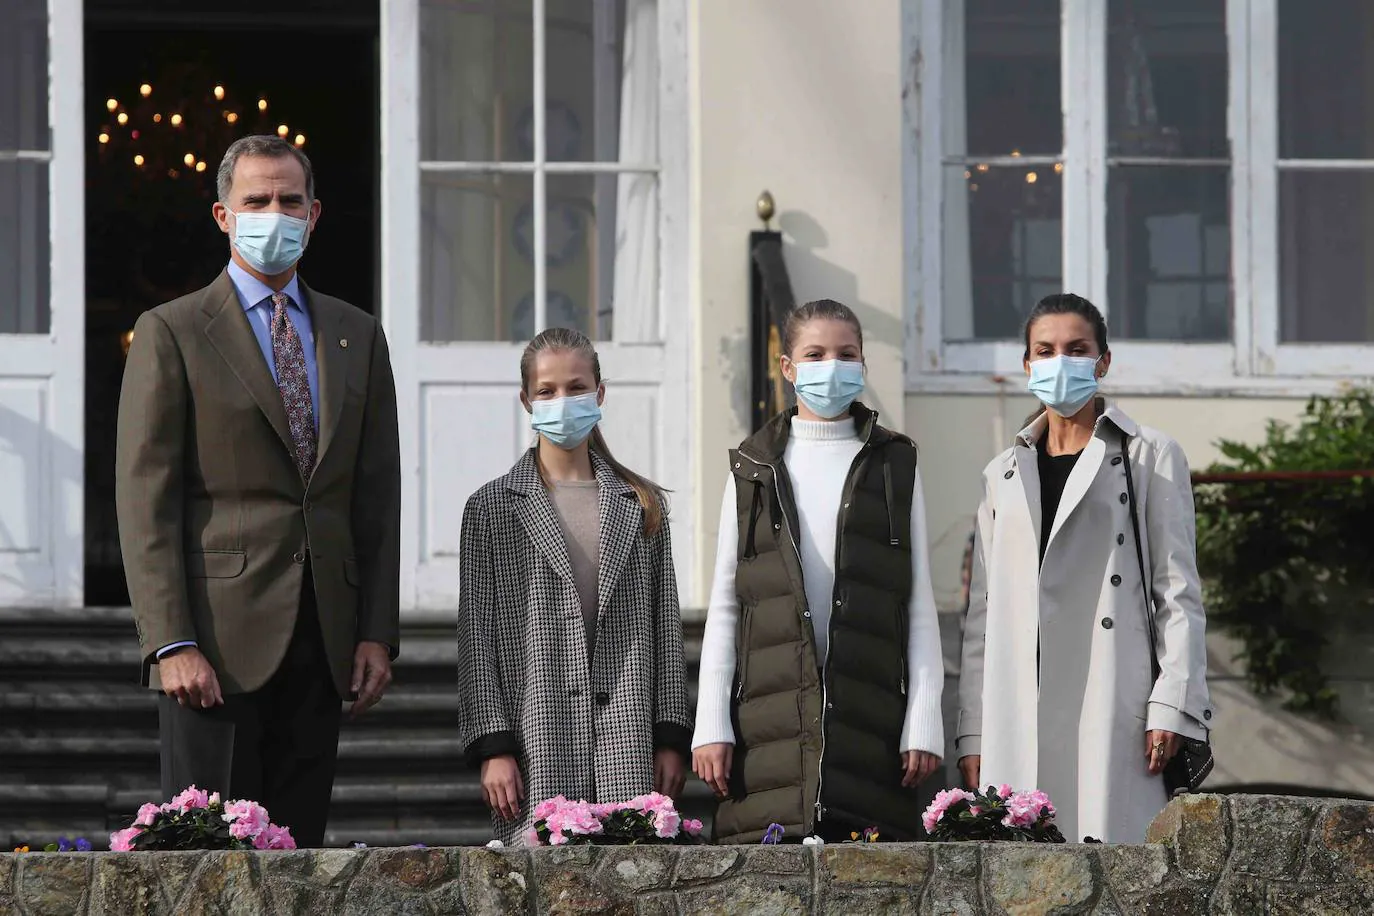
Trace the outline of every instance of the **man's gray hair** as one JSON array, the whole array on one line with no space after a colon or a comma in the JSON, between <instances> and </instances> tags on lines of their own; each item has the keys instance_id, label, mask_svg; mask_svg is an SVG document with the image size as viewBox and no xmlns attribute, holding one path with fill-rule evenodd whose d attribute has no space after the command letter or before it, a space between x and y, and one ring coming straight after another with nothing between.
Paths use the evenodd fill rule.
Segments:
<instances>
[{"instance_id":1,"label":"man's gray hair","mask_svg":"<svg viewBox=\"0 0 1374 916\"><path fill-rule=\"evenodd\" d=\"M244 156L258 156L274 158L294 156L303 168L306 182L306 194L309 202L315 199L313 170L309 159L303 151L285 139L270 135L250 135L237 140L227 148L217 173L217 190L219 202L229 204L234 172L238 160Z\"/></svg>"}]
</instances>

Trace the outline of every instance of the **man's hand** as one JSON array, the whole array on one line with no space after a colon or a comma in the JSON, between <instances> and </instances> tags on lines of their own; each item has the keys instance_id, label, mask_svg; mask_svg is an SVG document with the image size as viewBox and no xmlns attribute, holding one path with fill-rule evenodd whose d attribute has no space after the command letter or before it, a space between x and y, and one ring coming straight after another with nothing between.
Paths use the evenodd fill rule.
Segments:
<instances>
[{"instance_id":1,"label":"man's hand","mask_svg":"<svg viewBox=\"0 0 1374 916\"><path fill-rule=\"evenodd\" d=\"M732 766L734 744L722 742L704 745L693 751L693 768L697 775L711 788L718 798L724 798L728 793L728 781Z\"/></svg>"},{"instance_id":2,"label":"man's hand","mask_svg":"<svg viewBox=\"0 0 1374 916\"><path fill-rule=\"evenodd\" d=\"M485 759L481 765L481 783L484 802L501 818L513 822L519 818L524 796L524 787L518 764L513 755L503 755Z\"/></svg>"},{"instance_id":3,"label":"man's hand","mask_svg":"<svg viewBox=\"0 0 1374 916\"><path fill-rule=\"evenodd\" d=\"M380 642L365 641L359 643L355 650L351 687L357 698L350 708L350 716L360 715L379 701L392 680L391 668L388 648Z\"/></svg>"},{"instance_id":4,"label":"man's hand","mask_svg":"<svg viewBox=\"0 0 1374 916\"><path fill-rule=\"evenodd\" d=\"M981 764L981 755L971 755L960 758L958 765L965 787L976 791L979 787Z\"/></svg>"},{"instance_id":5,"label":"man's hand","mask_svg":"<svg viewBox=\"0 0 1374 916\"><path fill-rule=\"evenodd\" d=\"M1151 730L1146 732L1146 757L1148 761L1148 772L1152 775L1157 775L1163 772L1165 766L1178 751L1181 743L1181 738L1178 734L1164 730Z\"/></svg>"},{"instance_id":6,"label":"man's hand","mask_svg":"<svg viewBox=\"0 0 1374 916\"><path fill-rule=\"evenodd\" d=\"M223 696L215 672L199 649L192 645L174 650L162 656L158 661L159 674L163 692L177 700L180 705L195 709L208 708L223 704Z\"/></svg>"},{"instance_id":7,"label":"man's hand","mask_svg":"<svg viewBox=\"0 0 1374 916\"><path fill-rule=\"evenodd\" d=\"M905 788L912 788L917 786L933 773L940 766L941 758L933 753L915 750L907 750L902 756L903 777L900 785Z\"/></svg>"},{"instance_id":8,"label":"man's hand","mask_svg":"<svg viewBox=\"0 0 1374 916\"><path fill-rule=\"evenodd\" d=\"M685 784L687 770L680 751L668 748L660 748L655 751L654 764L654 790L675 800L680 796Z\"/></svg>"}]
</instances>

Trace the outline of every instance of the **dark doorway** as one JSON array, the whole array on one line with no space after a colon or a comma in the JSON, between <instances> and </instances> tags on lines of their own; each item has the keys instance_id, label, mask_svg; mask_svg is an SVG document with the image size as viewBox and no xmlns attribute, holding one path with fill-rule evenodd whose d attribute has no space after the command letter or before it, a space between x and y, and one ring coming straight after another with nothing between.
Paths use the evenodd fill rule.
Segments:
<instances>
[{"instance_id":1,"label":"dark doorway","mask_svg":"<svg viewBox=\"0 0 1374 916\"><path fill-rule=\"evenodd\" d=\"M210 283L228 262L227 240L211 219L217 167L226 146L241 135L284 132L311 157L323 211L300 272L312 286L374 312L378 289L379 85L377 0L211 0L188 5L178 0L87 0L85 37L87 157L86 502L85 596L88 605L125 605L129 601L121 563L113 495L115 422L128 332L141 312Z\"/></svg>"}]
</instances>

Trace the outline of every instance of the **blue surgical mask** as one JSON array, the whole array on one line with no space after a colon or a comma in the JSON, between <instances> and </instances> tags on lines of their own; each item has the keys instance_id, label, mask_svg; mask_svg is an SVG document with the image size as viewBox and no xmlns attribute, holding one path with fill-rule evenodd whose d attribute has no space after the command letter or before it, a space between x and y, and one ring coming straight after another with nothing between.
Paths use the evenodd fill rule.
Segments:
<instances>
[{"instance_id":1,"label":"blue surgical mask","mask_svg":"<svg viewBox=\"0 0 1374 916\"><path fill-rule=\"evenodd\" d=\"M1030 362L1030 376L1027 388L1048 408L1065 418L1074 416L1094 397L1098 390L1097 367L1100 358L1064 356L1060 355Z\"/></svg>"},{"instance_id":2,"label":"blue surgical mask","mask_svg":"<svg viewBox=\"0 0 1374 916\"><path fill-rule=\"evenodd\" d=\"M554 445L566 450L573 449L585 441L602 417L601 409L597 402L598 395L594 392L589 394L548 400L531 401L531 422L534 430Z\"/></svg>"},{"instance_id":3,"label":"blue surgical mask","mask_svg":"<svg viewBox=\"0 0 1374 916\"><path fill-rule=\"evenodd\" d=\"M277 275L287 271L300 260L306 247L309 225L308 221L277 212L234 212L233 245L247 263L265 275Z\"/></svg>"},{"instance_id":4,"label":"blue surgical mask","mask_svg":"<svg viewBox=\"0 0 1374 916\"><path fill-rule=\"evenodd\" d=\"M796 371L795 391L798 397L812 412L821 417L831 419L845 414L864 388L864 365L861 361L839 360L821 361L807 361L795 363Z\"/></svg>"}]
</instances>

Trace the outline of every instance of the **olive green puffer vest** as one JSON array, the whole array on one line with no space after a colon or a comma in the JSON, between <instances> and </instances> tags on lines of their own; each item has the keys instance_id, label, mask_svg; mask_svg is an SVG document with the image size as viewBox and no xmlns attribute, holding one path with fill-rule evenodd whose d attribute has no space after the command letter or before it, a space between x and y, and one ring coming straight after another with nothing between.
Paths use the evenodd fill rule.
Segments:
<instances>
[{"instance_id":1,"label":"olive green puffer vest","mask_svg":"<svg viewBox=\"0 0 1374 916\"><path fill-rule=\"evenodd\" d=\"M839 515L828 657L820 669L797 542L798 518L783 457L794 410L782 413L730 454L737 495L739 546L736 586L741 615L737 634L736 683L731 709L736 740L729 798L720 804L715 823L717 842L758 842L771 822L783 825L789 837L811 835L820 817L827 825L856 830L875 825L887 839L914 839L922 835L916 792L900 788L900 742L906 708L908 602L912 587L910 515L917 455L912 441L876 424L876 413L855 402L851 409L863 444L845 482Z\"/></svg>"}]
</instances>

